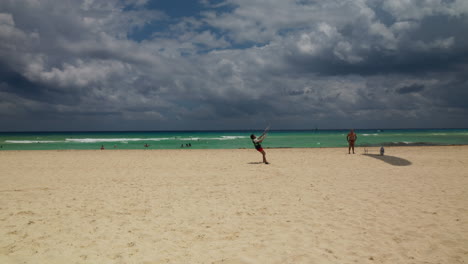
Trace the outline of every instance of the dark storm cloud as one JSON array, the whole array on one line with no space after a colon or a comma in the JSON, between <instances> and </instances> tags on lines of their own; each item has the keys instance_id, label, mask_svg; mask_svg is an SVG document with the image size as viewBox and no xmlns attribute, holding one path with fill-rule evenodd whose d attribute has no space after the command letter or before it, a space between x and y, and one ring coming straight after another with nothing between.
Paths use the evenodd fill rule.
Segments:
<instances>
[{"instance_id":1,"label":"dark storm cloud","mask_svg":"<svg viewBox=\"0 0 468 264\"><path fill-rule=\"evenodd\" d=\"M465 99L468 98L468 74L463 76L457 76L450 78L445 78L441 77L441 84L438 88L431 91L433 93L434 99L433 103L441 107L446 109L451 108L457 108L467 110L468 108L468 100Z\"/></svg>"},{"instance_id":2,"label":"dark storm cloud","mask_svg":"<svg viewBox=\"0 0 468 264\"><path fill-rule=\"evenodd\" d=\"M53 85L51 86L42 83L36 82L30 80L20 73L16 72L0 63L0 84L2 84L0 91L13 94L31 100L47 103L56 104L63 103L75 105L80 103L79 92L75 91L76 92L71 91L65 92L61 89Z\"/></svg>"},{"instance_id":3,"label":"dark storm cloud","mask_svg":"<svg viewBox=\"0 0 468 264\"><path fill-rule=\"evenodd\" d=\"M348 122L354 122L355 126L371 127L384 118L391 121L388 126L397 127L403 124L417 124L421 126L433 126L431 116L452 122L452 126L468 126L466 98L467 94L466 70L468 66L468 6L464 0L444 1L391 1L369 0L291 1L275 0L267 1L233 0L192 2L192 7L161 4L156 5L144 0L108 0L66 1L4 0L0 6L0 115L5 118L3 130L25 129L13 117L28 121L37 126L42 119L49 130L81 127L85 130L112 128L117 129L209 129L254 127L256 120L276 122L283 128L336 127L348 126ZM65 124L63 120L74 120L74 124Z\"/></svg>"},{"instance_id":4,"label":"dark storm cloud","mask_svg":"<svg viewBox=\"0 0 468 264\"><path fill-rule=\"evenodd\" d=\"M336 36L328 37L327 45L319 46L321 52L314 54L298 50L294 53L288 54L285 58L291 70L328 75L342 75L351 74L366 75L389 74L417 74L431 72L453 72L459 65L468 63L468 41L465 35L468 27L468 16L463 16L451 18L436 16L426 18L418 24L417 28L409 30L404 36L400 36L395 46L387 47L375 40L373 45L373 36L360 32L361 28L346 25L342 28L336 28ZM357 59L351 60L339 55L339 43L347 43L348 51ZM312 38L321 38L321 32L309 34Z\"/></svg>"},{"instance_id":5,"label":"dark storm cloud","mask_svg":"<svg viewBox=\"0 0 468 264\"><path fill-rule=\"evenodd\" d=\"M44 88L33 82L32 82L19 73L12 71L11 68L7 67L0 62L0 81L3 85L2 87L2 91L7 92L14 93L20 96L28 97L36 99L46 99L46 96L44 96Z\"/></svg>"},{"instance_id":6,"label":"dark storm cloud","mask_svg":"<svg viewBox=\"0 0 468 264\"><path fill-rule=\"evenodd\" d=\"M413 84L411 85L402 87L397 89L397 91L400 95L401 94L415 93L423 91L425 88L425 86L423 85L417 84Z\"/></svg>"}]
</instances>

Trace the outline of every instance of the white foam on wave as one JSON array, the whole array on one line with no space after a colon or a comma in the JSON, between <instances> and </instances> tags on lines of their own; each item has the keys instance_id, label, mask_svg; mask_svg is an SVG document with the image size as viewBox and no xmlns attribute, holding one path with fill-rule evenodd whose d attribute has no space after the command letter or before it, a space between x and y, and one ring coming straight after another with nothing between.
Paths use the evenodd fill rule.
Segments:
<instances>
[{"instance_id":1,"label":"white foam on wave","mask_svg":"<svg viewBox=\"0 0 468 264\"><path fill-rule=\"evenodd\" d=\"M246 136L222 136L218 138L207 138L207 140L229 140L242 139L249 138Z\"/></svg>"},{"instance_id":2,"label":"white foam on wave","mask_svg":"<svg viewBox=\"0 0 468 264\"><path fill-rule=\"evenodd\" d=\"M229 140L242 139L249 138L246 136L220 136L222 137L217 139L220 140Z\"/></svg>"},{"instance_id":3,"label":"white foam on wave","mask_svg":"<svg viewBox=\"0 0 468 264\"><path fill-rule=\"evenodd\" d=\"M412 142L404 141L402 142L395 142L396 144L401 143L408 144L406 145L411 144L415 142Z\"/></svg>"},{"instance_id":4,"label":"white foam on wave","mask_svg":"<svg viewBox=\"0 0 468 264\"><path fill-rule=\"evenodd\" d=\"M380 134L361 134L364 136L377 136Z\"/></svg>"},{"instance_id":5,"label":"white foam on wave","mask_svg":"<svg viewBox=\"0 0 468 264\"><path fill-rule=\"evenodd\" d=\"M43 143L62 143L65 141L49 141L31 140L6 140L5 143L20 144L26 144Z\"/></svg>"},{"instance_id":6,"label":"white foam on wave","mask_svg":"<svg viewBox=\"0 0 468 264\"><path fill-rule=\"evenodd\" d=\"M186 141L191 140L229 140L242 139L249 138L246 136L220 136L222 137L212 138L203 138L193 137L185 138L178 138L176 139Z\"/></svg>"},{"instance_id":7,"label":"white foam on wave","mask_svg":"<svg viewBox=\"0 0 468 264\"><path fill-rule=\"evenodd\" d=\"M229 140L242 139L249 138L246 136L220 136L222 137L212 138L186 137L184 138L66 138L65 141L58 141L36 140L6 140L5 143L18 144L26 144L49 143L99 143L118 142L126 144L130 142L145 141L159 141L170 140L191 141L195 141L203 139L206 140Z\"/></svg>"},{"instance_id":8,"label":"white foam on wave","mask_svg":"<svg viewBox=\"0 0 468 264\"><path fill-rule=\"evenodd\" d=\"M67 137L66 142L83 143L89 143L110 142L116 142L127 143L130 141L134 141L132 142L139 141L158 141L169 140L169 138L82 138L76 139L72 138L68 138Z\"/></svg>"}]
</instances>

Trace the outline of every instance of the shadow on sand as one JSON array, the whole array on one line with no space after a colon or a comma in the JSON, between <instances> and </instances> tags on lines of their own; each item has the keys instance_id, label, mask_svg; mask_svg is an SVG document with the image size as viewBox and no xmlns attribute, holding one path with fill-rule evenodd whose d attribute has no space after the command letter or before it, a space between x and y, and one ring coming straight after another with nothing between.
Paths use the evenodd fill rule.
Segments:
<instances>
[{"instance_id":1,"label":"shadow on sand","mask_svg":"<svg viewBox=\"0 0 468 264\"><path fill-rule=\"evenodd\" d=\"M385 162L394 166L408 166L412 164L411 162L405 159L393 156L390 156L386 155L382 156L377 154L364 154L362 155L367 156L384 161Z\"/></svg>"},{"instance_id":2,"label":"shadow on sand","mask_svg":"<svg viewBox=\"0 0 468 264\"><path fill-rule=\"evenodd\" d=\"M247 164L263 164L263 162L250 162Z\"/></svg>"}]
</instances>

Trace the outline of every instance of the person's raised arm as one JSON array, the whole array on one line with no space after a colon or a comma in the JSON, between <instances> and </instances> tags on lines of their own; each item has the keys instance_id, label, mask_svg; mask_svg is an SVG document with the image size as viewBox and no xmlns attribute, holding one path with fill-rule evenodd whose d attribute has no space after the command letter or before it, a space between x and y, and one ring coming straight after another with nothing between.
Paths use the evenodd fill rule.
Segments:
<instances>
[{"instance_id":1,"label":"person's raised arm","mask_svg":"<svg viewBox=\"0 0 468 264\"><path fill-rule=\"evenodd\" d=\"M258 137L258 140L261 142L264 140L267 134L265 133L262 134L262 135Z\"/></svg>"}]
</instances>

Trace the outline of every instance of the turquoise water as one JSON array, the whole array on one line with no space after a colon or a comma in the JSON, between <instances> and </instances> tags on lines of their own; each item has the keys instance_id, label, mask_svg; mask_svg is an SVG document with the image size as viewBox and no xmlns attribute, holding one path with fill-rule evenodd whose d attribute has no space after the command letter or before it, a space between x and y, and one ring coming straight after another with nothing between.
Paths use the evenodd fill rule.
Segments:
<instances>
[{"instance_id":1,"label":"turquoise water","mask_svg":"<svg viewBox=\"0 0 468 264\"><path fill-rule=\"evenodd\" d=\"M0 150L53 150L76 149L99 149L102 145L107 149L145 149L144 145L148 144L148 149L173 149L188 148L185 144L190 144L192 149L227 149L254 148L249 137L252 133L259 135L262 131L177 131L173 132L16 132L0 133ZM468 145L468 129L415 129L411 130L356 130L358 137L357 146L402 146L425 145ZM331 147L347 147L346 136L349 130L313 130L311 131L270 131L267 137L262 145L266 148L308 148Z\"/></svg>"}]
</instances>

